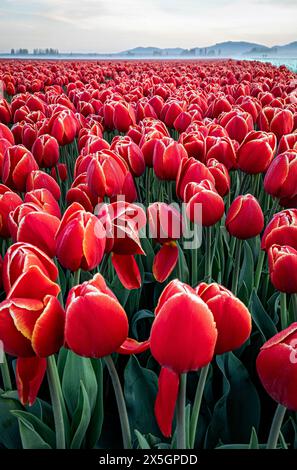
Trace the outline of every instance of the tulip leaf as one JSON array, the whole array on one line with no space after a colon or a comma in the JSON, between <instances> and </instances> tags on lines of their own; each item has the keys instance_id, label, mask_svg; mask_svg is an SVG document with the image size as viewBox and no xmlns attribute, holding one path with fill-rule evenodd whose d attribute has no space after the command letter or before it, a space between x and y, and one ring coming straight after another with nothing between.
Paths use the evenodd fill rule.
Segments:
<instances>
[{"instance_id":1,"label":"tulip leaf","mask_svg":"<svg viewBox=\"0 0 297 470\"><path fill-rule=\"evenodd\" d=\"M255 290L253 290L251 296L249 308L254 322L256 325L263 338L263 343L268 339L276 334L277 330L275 325L271 318L267 313L264 308Z\"/></svg>"},{"instance_id":2,"label":"tulip leaf","mask_svg":"<svg viewBox=\"0 0 297 470\"><path fill-rule=\"evenodd\" d=\"M24 411L12 411L12 414L18 418L20 434L21 435L22 445L24 449L49 449L55 447L55 435L54 431L38 418L32 414Z\"/></svg>"},{"instance_id":3,"label":"tulip leaf","mask_svg":"<svg viewBox=\"0 0 297 470\"><path fill-rule=\"evenodd\" d=\"M62 382L62 389L68 409L71 415L73 415L77 407L79 398L80 382L82 381L89 398L91 410L94 410L98 389L96 377L90 358L81 357L69 350L67 354Z\"/></svg>"},{"instance_id":4,"label":"tulip leaf","mask_svg":"<svg viewBox=\"0 0 297 470\"><path fill-rule=\"evenodd\" d=\"M21 448L21 441L19 431L18 421L16 417L11 414L12 410L22 410L23 408L18 400L9 397L7 393L1 393L0 396L0 445L6 448L10 449Z\"/></svg>"},{"instance_id":5,"label":"tulip leaf","mask_svg":"<svg viewBox=\"0 0 297 470\"><path fill-rule=\"evenodd\" d=\"M236 442L249 442L252 427L258 429L260 414L260 401L256 390L250 379L248 372L242 363L233 353L230 352L216 357L217 364L222 374L222 384L223 394L215 406L211 422L207 434L207 445L212 447L217 445L220 438L225 443Z\"/></svg>"},{"instance_id":6,"label":"tulip leaf","mask_svg":"<svg viewBox=\"0 0 297 470\"><path fill-rule=\"evenodd\" d=\"M251 436L250 435L249 449L259 449L259 445L257 433L254 427L252 427Z\"/></svg>"},{"instance_id":7,"label":"tulip leaf","mask_svg":"<svg viewBox=\"0 0 297 470\"><path fill-rule=\"evenodd\" d=\"M240 271L239 282L239 288L240 288L244 281L247 288L248 292L251 292L253 288L254 284L254 260L253 253L249 244L245 241L243 245L243 261L242 266Z\"/></svg>"},{"instance_id":8,"label":"tulip leaf","mask_svg":"<svg viewBox=\"0 0 297 470\"><path fill-rule=\"evenodd\" d=\"M92 364L96 377L98 389L97 395L94 408L92 414L86 437L87 441L87 448L94 448L99 439L101 435L104 418L104 405L103 400L104 396L103 381L103 367L101 359L91 359Z\"/></svg>"},{"instance_id":9,"label":"tulip leaf","mask_svg":"<svg viewBox=\"0 0 297 470\"><path fill-rule=\"evenodd\" d=\"M154 319L155 316L154 313L149 310L144 310L146 309L138 311L134 316L133 314L133 316L131 324L131 330L134 337L138 340L139 338L138 331L137 326L138 328L138 323L140 320L147 319Z\"/></svg>"},{"instance_id":10,"label":"tulip leaf","mask_svg":"<svg viewBox=\"0 0 297 470\"><path fill-rule=\"evenodd\" d=\"M71 442L70 449L80 449L84 439L90 422L91 416L91 410L89 398L85 387L82 381L80 381L79 400L73 418L72 426L73 438Z\"/></svg>"},{"instance_id":11,"label":"tulip leaf","mask_svg":"<svg viewBox=\"0 0 297 470\"><path fill-rule=\"evenodd\" d=\"M151 433L158 436L160 432L155 419L154 410L154 405L156 397L158 385L158 380L156 374L151 370L141 367L136 357L135 356L131 356L125 370L124 377L125 380L124 391L129 419L132 431L133 430L137 429L140 433L145 434Z\"/></svg>"},{"instance_id":12,"label":"tulip leaf","mask_svg":"<svg viewBox=\"0 0 297 470\"><path fill-rule=\"evenodd\" d=\"M134 431L137 438L138 444L140 449L149 449L151 448L148 442L144 436L136 429Z\"/></svg>"}]
</instances>

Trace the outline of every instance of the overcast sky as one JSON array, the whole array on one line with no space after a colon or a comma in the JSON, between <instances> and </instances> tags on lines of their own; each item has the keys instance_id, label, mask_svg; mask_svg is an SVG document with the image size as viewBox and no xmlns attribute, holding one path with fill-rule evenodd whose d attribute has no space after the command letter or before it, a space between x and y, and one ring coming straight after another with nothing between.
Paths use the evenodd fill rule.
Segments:
<instances>
[{"instance_id":1,"label":"overcast sky","mask_svg":"<svg viewBox=\"0 0 297 470\"><path fill-rule=\"evenodd\" d=\"M178 47L190 48L197 46L205 46L227 40L242 40L261 43L267 45L283 44L297 40L297 0L0 0L0 51L7 51L14 48L54 47L61 51L90 52L115 52L139 46Z\"/></svg>"}]
</instances>

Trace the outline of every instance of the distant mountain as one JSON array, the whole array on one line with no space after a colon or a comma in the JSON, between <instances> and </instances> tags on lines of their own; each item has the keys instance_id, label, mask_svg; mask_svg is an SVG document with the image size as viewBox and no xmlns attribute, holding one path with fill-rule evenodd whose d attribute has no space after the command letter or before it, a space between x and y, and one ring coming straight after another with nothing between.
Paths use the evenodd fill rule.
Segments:
<instances>
[{"instance_id":1,"label":"distant mountain","mask_svg":"<svg viewBox=\"0 0 297 470\"><path fill-rule=\"evenodd\" d=\"M140 47L121 52L115 55L119 56L134 57L164 57L168 56L173 57L215 57L234 58L252 57L256 58L275 57L297 57L297 41L291 43L283 46L277 46L269 47L260 44L242 41L226 41L228 42L217 43L211 46L205 47L196 47L191 49L175 48Z\"/></svg>"}]
</instances>

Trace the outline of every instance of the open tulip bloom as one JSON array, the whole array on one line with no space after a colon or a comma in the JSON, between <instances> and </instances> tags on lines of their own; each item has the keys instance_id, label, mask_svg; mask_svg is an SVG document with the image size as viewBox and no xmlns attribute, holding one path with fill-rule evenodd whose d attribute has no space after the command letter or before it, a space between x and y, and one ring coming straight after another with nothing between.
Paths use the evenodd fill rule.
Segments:
<instances>
[{"instance_id":1,"label":"open tulip bloom","mask_svg":"<svg viewBox=\"0 0 297 470\"><path fill-rule=\"evenodd\" d=\"M297 447L297 359L297 103L296 72L257 61L203 60L195 61L65 61L1 60L0 79L3 86L0 108L0 448L115 449L188 449Z\"/></svg>"}]
</instances>

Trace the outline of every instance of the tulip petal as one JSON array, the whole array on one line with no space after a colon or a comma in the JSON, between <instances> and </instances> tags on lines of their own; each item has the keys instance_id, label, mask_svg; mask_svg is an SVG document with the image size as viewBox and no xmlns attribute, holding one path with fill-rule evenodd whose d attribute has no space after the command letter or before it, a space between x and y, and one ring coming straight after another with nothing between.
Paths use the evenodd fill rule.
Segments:
<instances>
[{"instance_id":1,"label":"tulip petal","mask_svg":"<svg viewBox=\"0 0 297 470\"><path fill-rule=\"evenodd\" d=\"M141 284L141 275L136 261L133 255L120 255L112 252L112 263L119 278L121 282L125 288L131 290L140 288Z\"/></svg>"},{"instance_id":2,"label":"tulip petal","mask_svg":"<svg viewBox=\"0 0 297 470\"><path fill-rule=\"evenodd\" d=\"M165 367L162 367L159 378L158 385L158 391L155 404L155 413L156 419L162 433L166 437L170 437L172 433L172 424L179 386L179 375L173 371Z\"/></svg>"},{"instance_id":3,"label":"tulip petal","mask_svg":"<svg viewBox=\"0 0 297 470\"><path fill-rule=\"evenodd\" d=\"M165 281L169 276L172 272L176 265L178 260L178 248L175 242L171 242L173 243L164 244L154 258L153 267L153 274L156 280L161 283Z\"/></svg>"},{"instance_id":4,"label":"tulip petal","mask_svg":"<svg viewBox=\"0 0 297 470\"><path fill-rule=\"evenodd\" d=\"M138 354L143 352L150 348L150 340L142 341L144 342L139 342L134 339L130 338L127 338L117 351L118 353L126 355Z\"/></svg>"},{"instance_id":5,"label":"tulip petal","mask_svg":"<svg viewBox=\"0 0 297 470\"><path fill-rule=\"evenodd\" d=\"M46 371L46 359L37 357L23 358L22 357L17 359L16 368L16 378L18 393L20 400L23 405L29 404L31 406L34 404Z\"/></svg>"},{"instance_id":6,"label":"tulip petal","mask_svg":"<svg viewBox=\"0 0 297 470\"><path fill-rule=\"evenodd\" d=\"M55 283L48 278L37 266L32 266L29 270L23 273L17 280L12 287L6 299L15 298L22 298L43 300L46 295L50 295L57 296L60 291L60 287Z\"/></svg>"},{"instance_id":7,"label":"tulip petal","mask_svg":"<svg viewBox=\"0 0 297 470\"><path fill-rule=\"evenodd\" d=\"M47 357L57 352L62 347L64 338L65 313L56 297L52 296L47 296L45 299L46 306L36 322L35 325L32 337L32 346L36 354L40 357Z\"/></svg>"}]
</instances>

